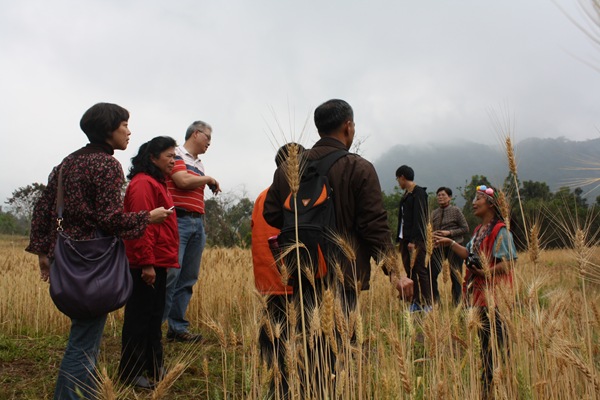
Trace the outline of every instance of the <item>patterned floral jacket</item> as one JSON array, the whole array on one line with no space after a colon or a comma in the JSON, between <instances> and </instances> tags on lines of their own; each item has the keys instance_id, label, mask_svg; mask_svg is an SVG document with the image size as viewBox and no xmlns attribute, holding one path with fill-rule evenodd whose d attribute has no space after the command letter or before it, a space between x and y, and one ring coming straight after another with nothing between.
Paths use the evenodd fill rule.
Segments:
<instances>
[{"instance_id":1,"label":"patterned floral jacket","mask_svg":"<svg viewBox=\"0 0 600 400\"><path fill-rule=\"evenodd\" d=\"M94 238L100 231L106 234L117 235L127 239L142 236L149 222L149 211L125 213L123 208L122 189L125 181L121 164L112 155L112 148L106 145L88 144L87 146L66 157L50 174L47 186L35 206L32 219L29 245L26 251L40 255L48 255L52 260L56 234L57 223L56 200L59 173L62 167L64 202L64 208L62 225L66 234L77 240Z\"/></svg>"}]
</instances>

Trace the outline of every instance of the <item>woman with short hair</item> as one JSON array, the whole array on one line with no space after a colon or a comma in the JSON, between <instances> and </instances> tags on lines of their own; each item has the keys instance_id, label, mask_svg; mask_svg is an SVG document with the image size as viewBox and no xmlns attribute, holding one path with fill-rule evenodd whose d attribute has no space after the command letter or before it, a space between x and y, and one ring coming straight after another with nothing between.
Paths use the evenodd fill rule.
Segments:
<instances>
[{"instance_id":1,"label":"woman with short hair","mask_svg":"<svg viewBox=\"0 0 600 400\"><path fill-rule=\"evenodd\" d=\"M35 206L32 219L29 245L25 250L38 255L41 279L48 282L57 234L57 220L56 203L59 173L61 173L64 199L64 206L62 226L69 237L75 240L94 239L99 233L127 238L141 237L149 224L161 222L173 212L161 207L150 211L124 212L121 192L124 182L123 170L120 163L113 156L115 150L126 150L131 133L128 127L129 111L115 104L99 102L86 111L80 121L80 127L91 143L69 155L52 170L46 187ZM92 318L73 318L67 345L60 367L54 395L55 399L96 398L96 384L95 367L107 314Z\"/></svg>"},{"instance_id":2,"label":"woman with short hair","mask_svg":"<svg viewBox=\"0 0 600 400\"><path fill-rule=\"evenodd\" d=\"M455 241L459 244L463 244L464 236L468 234L469 230L467 222L463 214L459 208L451 204L452 198L452 190L447 187L439 187L436 192L436 197L439 207L432 212L432 226L434 235L447 237ZM439 301L439 294L437 278L442 269L443 260L448 260L450 271L452 300L455 307L460 304L462 289L463 276L462 259L455 253L448 248L438 247L433 250L431 257L432 283L433 296L436 301Z\"/></svg>"}]
</instances>

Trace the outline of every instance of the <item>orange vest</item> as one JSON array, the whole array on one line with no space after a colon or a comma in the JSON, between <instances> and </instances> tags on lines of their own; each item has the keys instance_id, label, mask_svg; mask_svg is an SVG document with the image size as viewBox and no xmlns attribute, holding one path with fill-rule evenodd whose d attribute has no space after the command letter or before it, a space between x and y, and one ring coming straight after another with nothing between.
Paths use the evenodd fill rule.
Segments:
<instances>
[{"instance_id":1,"label":"orange vest","mask_svg":"<svg viewBox=\"0 0 600 400\"><path fill-rule=\"evenodd\" d=\"M251 222L253 267L255 280L255 285L258 291L263 294L279 295L292 294L292 287L283 285L280 272L277 267L268 242L268 237L279 235L279 230L267 224L263 216L264 203L268 190L267 188L256 199L254 205Z\"/></svg>"}]
</instances>

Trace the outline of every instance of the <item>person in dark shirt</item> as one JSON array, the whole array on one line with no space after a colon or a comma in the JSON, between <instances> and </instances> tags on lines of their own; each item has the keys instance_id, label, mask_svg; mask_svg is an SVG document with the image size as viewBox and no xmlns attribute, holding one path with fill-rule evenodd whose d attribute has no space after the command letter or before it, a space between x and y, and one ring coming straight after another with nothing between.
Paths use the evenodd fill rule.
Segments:
<instances>
[{"instance_id":1,"label":"person in dark shirt","mask_svg":"<svg viewBox=\"0 0 600 400\"><path fill-rule=\"evenodd\" d=\"M414 295L410 310L412 312L424 310L429 311L433 302L432 291L432 274L426 263L426 227L428 219L428 205L426 188L418 186L414 181L414 170L406 165L401 165L396 172L396 178L400 188L405 191L400 201L398 219L398 228L396 238L398 242L403 263L406 273L414 283Z\"/></svg>"}]
</instances>

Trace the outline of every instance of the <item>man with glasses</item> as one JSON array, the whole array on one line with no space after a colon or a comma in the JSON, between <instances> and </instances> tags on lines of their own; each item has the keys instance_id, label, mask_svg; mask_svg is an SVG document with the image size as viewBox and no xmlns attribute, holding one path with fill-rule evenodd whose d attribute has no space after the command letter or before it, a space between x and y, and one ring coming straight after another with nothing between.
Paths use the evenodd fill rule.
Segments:
<instances>
[{"instance_id":1,"label":"man with glasses","mask_svg":"<svg viewBox=\"0 0 600 400\"><path fill-rule=\"evenodd\" d=\"M198 279L202 254L206 241L206 236L204 226L204 190L207 185L215 195L221 191L218 181L212 177L206 175L204 167L199 157L207 151L211 143L212 127L203 121L195 121L187 128L184 145L176 147L176 161L170 177L167 181L168 188L174 202L177 218L180 241L179 248L179 260L180 268L171 268L168 272L165 308L162 320L168 320L167 340L183 342L199 342L203 337L199 334L194 334L189 331L189 322L184 318L193 292L193 287Z\"/></svg>"},{"instance_id":2,"label":"man with glasses","mask_svg":"<svg viewBox=\"0 0 600 400\"><path fill-rule=\"evenodd\" d=\"M463 245L464 235L469 234L469 228L466 220L463 214L459 208L452 204L452 190L447 187L439 187L436 192L436 197L439 207L432 212L432 222L433 234L437 236L449 237L457 243ZM461 301L463 278L463 272L462 268L463 260L447 247L438 247L433 250L431 261L431 268L433 276L432 282L433 294L434 300L439 301L439 292L437 284L437 276L442 269L443 260L447 260L451 271L450 275L452 287L451 291L453 304L457 307Z\"/></svg>"}]
</instances>

